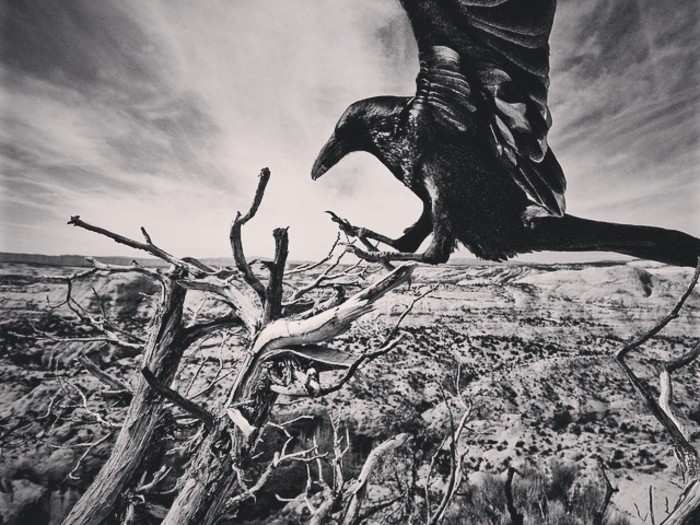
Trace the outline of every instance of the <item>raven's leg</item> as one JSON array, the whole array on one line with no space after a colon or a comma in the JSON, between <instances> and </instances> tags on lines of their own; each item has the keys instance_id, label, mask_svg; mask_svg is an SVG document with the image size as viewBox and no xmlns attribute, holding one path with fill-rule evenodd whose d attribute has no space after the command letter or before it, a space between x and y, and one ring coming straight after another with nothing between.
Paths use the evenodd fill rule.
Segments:
<instances>
[{"instance_id":1,"label":"raven's leg","mask_svg":"<svg viewBox=\"0 0 700 525\"><path fill-rule=\"evenodd\" d=\"M408 261L413 261L431 264L439 264L447 261L455 245L455 238L452 232L452 228L445 209L442 205L442 201L438 199L434 201L429 212L424 207L424 214L427 214L427 219L432 226L432 238L429 246L423 253L375 251L370 252L362 250L354 246L350 247L357 257L373 262ZM430 232L425 233L425 222L421 224L422 215L418 222L412 228L420 224L415 232L410 232L409 239L414 242L418 242L416 249ZM435 221L432 216L437 217Z\"/></svg>"},{"instance_id":2,"label":"raven's leg","mask_svg":"<svg viewBox=\"0 0 700 525\"><path fill-rule=\"evenodd\" d=\"M350 236L370 240L374 240L391 247L402 252L413 252L418 249L427 236L431 233L432 227L431 209L424 205L422 213L418 220L412 225L405 229L401 237L394 239L366 228L354 226L344 219L329 211L333 221L338 223L340 230Z\"/></svg>"},{"instance_id":3,"label":"raven's leg","mask_svg":"<svg viewBox=\"0 0 700 525\"><path fill-rule=\"evenodd\" d=\"M405 229L402 236L395 240L389 245L401 252L415 252L431 232L433 228L432 221L432 215L430 207L424 203L422 212L418 220L412 225Z\"/></svg>"}]
</instances>

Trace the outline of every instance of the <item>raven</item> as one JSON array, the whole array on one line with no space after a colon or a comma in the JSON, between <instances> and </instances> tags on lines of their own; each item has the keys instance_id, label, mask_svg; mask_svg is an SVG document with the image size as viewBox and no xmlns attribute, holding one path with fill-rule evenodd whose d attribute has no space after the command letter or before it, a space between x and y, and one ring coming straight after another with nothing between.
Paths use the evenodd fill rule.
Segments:
<instances>
[{"instance_id":1,"label":"raven","mask_svg":"<svg viewBox=\"0 0 700 525\"><path fill-rule=\"evenodd\" d=\"M355 102L342 114L330 139L322 149L311 171L315 181L349 152L366 151L377 157L395 176L421 199L424 208L417 222L406 229L397 240L363 228L354 231L399 250L367 252L354 247L356 254L371 261L414 260L430 263L446 262L458 240L479 258L502 261L518 253L544 250L565 251L611 251L680 266L696 266L700 252L700 239L681 232L655 227L609 223L575 217L565 213L566 179L546 139L552 122L547 102L549 79L549 41L557 0L400 0L409 18L418 46L420 62L416 93L414 97L380 96ZM433 237L425 253L415 253L430 233Z\"/></svg>"}]
</instances>

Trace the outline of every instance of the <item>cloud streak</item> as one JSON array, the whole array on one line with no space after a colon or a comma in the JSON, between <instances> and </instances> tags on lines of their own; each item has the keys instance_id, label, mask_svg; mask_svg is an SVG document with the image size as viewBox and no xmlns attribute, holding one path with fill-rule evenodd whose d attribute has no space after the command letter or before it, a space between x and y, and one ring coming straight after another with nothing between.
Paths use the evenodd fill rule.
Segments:
<instances>
[{"instance_id":1,"label":"cloud streak","mask_svg":"<svg viewBox=\"0 0 700 525\"><path fill-rule=\"evenodd\" d=\"M387 234L398 232L417 217L420 205L375 159L363 154L352 155L335 169L334 175L314 184L308 179L311 163L342 110L354 100L380 94L411 94L417 66L416 47L398 1L266 0L151 1L99 2L81 0L70 2L11 1L0 8L3 29L0 54L0 250L54 253L119 253L117 246L64 226L68 216L75 213L124 232L136 232L143 223L159 242L184 255L226 255L226 228L235 209L246 205L259 167L270 165L274 178L261 213L247 233L251 253L270 252L269 228L289 224L294 258L318 257L334 234L321 212L329 208ZM568 200L572 212L609 220L654 223L700 233L697 183L699 80L695 57L697 9L693 2L675 3L672 10L660 3L628 0L560 1L552 41L552 85L550 97L555 123L550 139L571 181Z\"/></svg>"}]
</instances>

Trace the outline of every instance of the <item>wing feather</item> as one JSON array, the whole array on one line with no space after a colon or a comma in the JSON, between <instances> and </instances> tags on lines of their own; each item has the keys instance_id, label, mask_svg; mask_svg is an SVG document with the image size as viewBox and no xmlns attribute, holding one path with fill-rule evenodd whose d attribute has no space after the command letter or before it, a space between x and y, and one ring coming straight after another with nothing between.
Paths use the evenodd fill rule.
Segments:
<instances>
[{"instance_id":1,"label":"wing feather","mask_svg":"<svg viewBox=\"0 0 700 525\"><path fill-rule=\"evenodd\" d=\"M494 153L510 166L513 179L530 197L554 214L562 215L565 209L564 194L566 183L562 170L548 146L547 135L552 123L547 101L549 82L549 39L557 0L400 0L410 20L421 54L421 72L417 80L416 102L430 107L437 121L461 133L477 122L487 122L481 131L492 144ZM478 120L474 116L475 111L482 115Z\"/></svg>"}]
</instances>

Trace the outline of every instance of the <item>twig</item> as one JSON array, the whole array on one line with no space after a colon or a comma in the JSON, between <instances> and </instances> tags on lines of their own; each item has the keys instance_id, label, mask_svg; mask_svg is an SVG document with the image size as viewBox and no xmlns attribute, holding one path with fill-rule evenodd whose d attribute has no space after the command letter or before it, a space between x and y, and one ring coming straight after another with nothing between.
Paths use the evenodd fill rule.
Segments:
<instances>
[{"instance_id":1,"label":"twig","mask_svg":"<svg viewBox=\"0 0 700 525\"><path fill-rule=\"evenodd\" d=\"M672 391L670 373L690 363L700 355L700 344L679 358L662 363L662 368L659 374L660 388L659 400L656 399L653 392L647 384L634 373L625 360L627 353L639 346L656 334L672 320L676 318L680 310L696 285L700 274L700 263L687 289L679 301L675 305L670 314L648 332L638 339L622 348L616 355L616 360L634 387L642 397L648 409L661 424L670 435L684 479L696 479L700 474L700 461L697 450L690 444L686 431L671 409Z\"/></svg>"},{"instance_id":2,"label":"twig","mask_svg":"<svg viewBox=\"0 0 700 525\"><path fill-rule=\"evenodd\" d=\"M81 354L78 358L88 371L104 384L114 389L118 392L122 392L131 396L131 389L127 383L107 372L94 363L92 360L83 354Z\"/></svg>"},{"instance_id":3,"label":"twig","mask_svg":"<svg viewBox=\"0 0 700 525\"><path fill-rule=\"evenodd\" d=\"M399 317L397 321L388 333L383 340L383 346L377 350L363 354L349 366L343 377L336 383L331 386L322 387L317 395L323 396L338 390L351 379L360 367L364 364L391 351L403 339L403 335L397 335L400 325L418 302L434 291L436 287L433 287L412 300Z\"/></svg>"},{"instance_id":4,"label":"twig","mask_svg":"<svg viewBox=\"0 0 700 525\"><path fill-rule=\"evenodd\" d=\"M307 294L320 286L325 282L341 277L345 277L349 274L346 271L338 274L331 274L330 272L338 266L347 252L343 251L336 256L335 260L328 265L312 282L296 290L289 299L289 303L297 301Z\"/></svg>"},{"instance_id":5,"label":"twig","mask_svg":"<svg viewBox=\"0 0 700 525\"><path fill-rule=\"evenodd\" d=\"M616 487L613 487L607 474L603 461L599 458L598 462L605 484L605 492L603 500L601 503L600 509L595 512L593 518L593 525L603 525L607 510L613 495L620 490Z\"/></svg>"},{"instance_id":6,"label":"twig","mask_svg":"<svg viewBox=\"0 0 700 525\"><path fill-rule=\"evenodd\" d=\"M336 238L331 247L327 255L322 259L314 263L307 264L301 265L286 272L288 276L310 271L323 265L327 263L331 259L334 252L340 240L340 232L337 232Z\"/></svg>"},{"instance_id":7,"label":"twig","mask_svg":"<svg viewBox=\"0 0 700 525\"><path fill-rule=\"evenodd\" d=\"M460 484L463 476L463 463L464 455L457 457L457 450L459 439L466 424L471 415L471 406L467 404L465 410L458 424L455 426L452 411L446 398L443 391L443 398L448 412L450 425L450 474L448 478L447 486L443 492L443 497L435 513L430 514L429 500L428 496L429 478L426 481L426 502L428 521L428 525L434 525L442 521L449 505L453 499ZM438 450L433 458L437 455ZM433 462L431 459L431 466Z\"/></svg>"},{"instance_id":8,"label":"twig","mask_svg":"<svg viewBox=\"0 0 700 525\"><path fill-rule=\"evenodd\" d=\"M677 318L681 309L693 291L700 277L700 259L689 284L681 297L669 313L651 329L635 340L629 343L617 352L616 357L618 361L624 358L628 353L644 344L660 332L673 320Z\"/></svg>"},{"instance_id":9,"label":"twig","mask_svg":"<svg viewBox=\"0 0 700 525\"><path fill-rule=\"evenodd\" d=\"M150 492L162 481L166 478L173 468L165 465L162 465L159 470L155 473L151 482L139 485L133 491L138 494L142 494ZM147 474L144 472L144 476Z\"/></svg>"},{"instance_id":10,"label":"twig","mask_svg":"<svg viewBox=\"0 0 700 525\"><path fill-rule=\"evenodd\" d=\"M418 302L434 292L434 291L438 289L439 285L435 285L419 295L412 300L399 317L397 321L392 329L385 338L385 342L392 338L396 335L402 323L407 316Z\"/></svg>"},{"instance_id":11,"label":"twig","mask_svg":"<svg viewBox=\"0 0 700 525\"><path fill-rule=\"evenodd\" d=\"M191 271L194 275L198 275L203 272L199 267L176 257L152 243L150 238L143 228L141 228L142 232L146 240L146 244L110 231L104 228L90 224L82 220L78 214L70 218L68 224L105 236L115 241L116 243L125 245L135 249L144 251L177 267Z\"/></svg>"},{"instance_id":12,"label":"twig","mask_svg":"<svg viewBox=\"0 0 700 525\"><path fill-rule=\"evenodd\" d=\"M109 421L103 417L97 412L93 410L88 407L88 402L87 398L83 392L80 387L70 382L65 383L70 386L77 391L81 399L82 403L82 407L85 411L96 419L102 425L113 429L122 427L121 425ZM59 377L57 374L57 378ZM59 381L60 384L60 378Z\"/></svg>"},{"instance_id":13,"label":"twig","mask_svg":"<svg viewBox=\"0 0 700 525\"><path fill-rule=\"evenodd\" d=\"M93 442L86 445L87 447L84 453L80 457L74 466L67 476L69 478L73 480L78 480L79 478L75 476L75 474L83 462L90 453L92 449L102 443L108 439L112 436L112 432L108 432L105 436Z\"/></svg>"}]
</instances>

